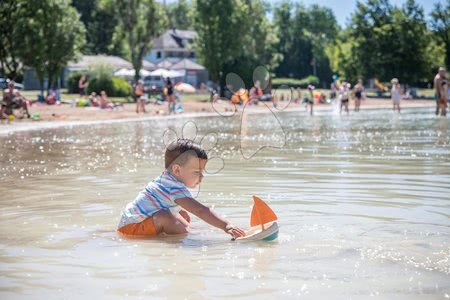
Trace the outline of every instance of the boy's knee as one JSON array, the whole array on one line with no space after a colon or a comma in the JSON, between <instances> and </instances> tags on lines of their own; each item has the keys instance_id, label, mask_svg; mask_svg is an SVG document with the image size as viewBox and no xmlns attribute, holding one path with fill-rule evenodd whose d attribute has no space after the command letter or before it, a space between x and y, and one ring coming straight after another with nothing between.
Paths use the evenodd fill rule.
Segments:
<instances>
[{"instance_id":1,"label":"boy's knee","mask_svg":"<svg viewBox=\"0 0 450 300\"><path fill-rule=\"evenodd\" d=\"M189 233L189 227L184 224L169 211L163 210L161 210L153 215L153 219L156 227L157 227L159 233L164 232L170 234L182 234Z\"/></svg>"}]
</instances>

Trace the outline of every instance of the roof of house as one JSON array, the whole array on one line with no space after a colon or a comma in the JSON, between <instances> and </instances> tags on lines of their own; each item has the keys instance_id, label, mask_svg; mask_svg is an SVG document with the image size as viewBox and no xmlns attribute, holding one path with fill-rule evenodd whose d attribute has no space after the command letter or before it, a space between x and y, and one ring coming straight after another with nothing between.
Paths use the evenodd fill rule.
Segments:
<instances>
[{"instance_id":1,"label":"roof of house","mask_svg":"<svg viewBox=\"0 0 450 300\"><path fill-rule=\"evenodd\" d=\"M132 69L133 67L131 63L121 58L116 56L111 56L97 55L91 56L85 55L80 57L77 61L73 61L68 63L68 68L74 70L74 69L83 70L88 69L98 64L106 64L111 65L115 68L119 69L120 68Z\"/></svg>"},{"instance_id":2,"label":"roof of house","mask_svg":"<svg viewBox=\"0 0 450 300\"><path fill-rule=\"evenodd\" d=\"M157 68L170 69L172 67L173 63L167 59L165 59L163 60L156 65Z\"/></svg>"},{"instance_id":3,"label":"roof of house","mask_svg":"<svg viewBox=\"0 0 450 300\"><path fill-rule=\"evenodd\" d=\"M120 57L116 56L95 55L89 56L90 55L85 55L80 57L77 61L73 61L68 63L68 68L72 70L87 70L98 64L107 64L112 66L116 69L133 69L133 65L126 60ZM152 70L157 69L155 65L149 61L143 60L142 64L142 68L148 70Z\"/></svg>"},{"instance_id":4,"label":"roof of house","mask_svg":"<svg viewBox=\"0 0 450 300\"><path fill-rule=\"evenodd\" d=\"M155 49L175 49L182 50L186 49L187 44L192 43L195 38L197 37L197 33L195 31L185 30L181 30L173 28L166 31L157 38L153 40L152 47Z\"/></svg>"},{"instance_id":5,"label":"roof of house","mask_svg":"<svg viewBox=\"0 0 450 300\"><path fill-rule=\"evenodd\" d=\"M157 68L156 65L146 60L143 60L142 63L142 68L146 70L155 70Z\"/></svg>"},{"instance_id":6,"label":"roof of house","mask_svg":"<svg viewBox=\"0 0 450 300\"><path fill-rule=\"evenodd\" d=\"M183 59L176 63L171 66L170 69L175 70L181 69L190 70L204 70L205 68L205 67L193 61L186 58Z\"/></svg>"}]
</instances>

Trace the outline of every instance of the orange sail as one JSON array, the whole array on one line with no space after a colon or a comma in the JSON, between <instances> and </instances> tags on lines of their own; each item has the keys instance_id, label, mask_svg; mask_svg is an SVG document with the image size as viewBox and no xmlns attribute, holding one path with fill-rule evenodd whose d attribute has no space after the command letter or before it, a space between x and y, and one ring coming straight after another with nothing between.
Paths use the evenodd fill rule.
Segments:
<instances>
[{"instance_id":1,"label":"orange sail","mask_svg":"<svg viewBox=\"0 0 450 300\"><path fill-rule=\"evenodd\" d=\"M250 226L254 226L261 225L262 229L263 231L264 229L264 224L278 220L276 215L268 205L258 197L257 196L253 196L254 204L251 214Z\"/></svg>"}]
</instances>

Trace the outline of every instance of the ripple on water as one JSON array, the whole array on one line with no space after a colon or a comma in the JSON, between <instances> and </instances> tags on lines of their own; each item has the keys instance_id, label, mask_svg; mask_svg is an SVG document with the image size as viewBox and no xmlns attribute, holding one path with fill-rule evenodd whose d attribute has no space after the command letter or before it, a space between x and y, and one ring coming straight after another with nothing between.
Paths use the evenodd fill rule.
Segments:
<instances>
[{"instance_id":1,"label":"ripple on water","mask_svg":"<svg viewBox=\"0 0 450 300\"><path fill-rule=\"evenodd\" d=\"M205 176L197 200L215 209L241 227L248 227L253 194L261 195L279 216L280 235L274 243L233 243L228 235L192 217L192 234L186 237L139 240L125 240L115 234L120 211L127 202L133 200L141 188L162 171L164 154L163 133L169 127L178 133L189 118L157 119L134 122L93 123L86 126L50 127L32 131L22 131L0 136L0 194L8 196L0 201L0 225L5 229L14 228L14 235L8 229L1 232L0 267L4 271L0 295L6 299L39 294L43 298L92 298L105 299L131 297L177 299L181 294L194 299L304 297L323 299L377 296L388 299L406 298L436 298L449 296L450 218L450 152L449 119L435 118L430 109L406 109L399 117L386 110L371 110L342 117L322 112L311 118L301 111L276 113L285 131L271 129L276 123L260 114L247 118L247 130L242 140L247 150L252 151L268 145L249 160L241 156L241 117L194 118L200 136L213 132L217 133L217 145L208 155L224 158L224 168L218 173ZM286 137L286 145L276 148Z\"/></svg>"}]
</instances>

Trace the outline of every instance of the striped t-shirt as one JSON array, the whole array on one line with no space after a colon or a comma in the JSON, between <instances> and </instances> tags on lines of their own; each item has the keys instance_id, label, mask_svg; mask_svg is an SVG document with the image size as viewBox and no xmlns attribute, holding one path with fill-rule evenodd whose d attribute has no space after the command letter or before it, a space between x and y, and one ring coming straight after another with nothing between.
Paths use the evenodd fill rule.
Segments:
<instances>
[{"instance_id":1,"label":"striped t-shirt","mask_svg":"<svg viewBox=\"0 0 450 300\"><path fill-rule=\"evenodd\" d=\"M121 211L121 219L118 228L125 226L132 223L139 223L162 209L167 210L177 209L178 206L175 200L186 197L192 198L192 196L185 184L177 179L166 170L161 175L150 182L148 184L138 195L135 200L127 204L127 206Z\"/></svg>"}]
</instances>

